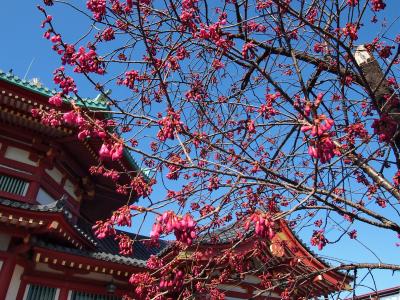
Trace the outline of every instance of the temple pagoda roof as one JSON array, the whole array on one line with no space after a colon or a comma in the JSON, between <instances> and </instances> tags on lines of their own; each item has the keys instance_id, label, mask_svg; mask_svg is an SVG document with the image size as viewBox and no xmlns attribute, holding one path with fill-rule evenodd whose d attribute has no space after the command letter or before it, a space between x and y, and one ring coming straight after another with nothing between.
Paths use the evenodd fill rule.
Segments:
<instances>
[{"instance_id":1,"label":"temple pagoda roof","mask_svg":"<svg viewBox=\"0 0 400 300\"><path fill-rule=\"evenodd\" d=\"M19 78L19 77L11 73L6 73L0 70L0 79L9 83L23 88L46 97L51 97L57 93L55 89L52 90L46 87L39 83L34 83L34 82ZM108 106L106 101L104 101L102 97L97 97L93 99L91 98L85 98L79 99L74 96L64 96L64 102L67 103L74 101L79 106L91 109L98 110L108 110Z\"/></svg>"},{"instance_id":2,"label":"temple pagoda roof","mask_svg":"<svg viewBox=\"0 0 400 300\"><path fill-rule=\"evenodd\" d=\"M0 198L0 209L1 207L0 223L7 223L10 225L15 225L16 220L23 222L29 219L34 223L42 222L42 228L25 226L31 229L34 236L33 245L36 248L46 249L50 251L66 253L70 255L109 262L123 265L127 265L146 268L146 263L151 255L162 255L172 246L171 242L160 240L157 246L146 246L144 241L149 240L149 237L128 232L117 230L117 234L124 234L129 236L134 242L132 255L126 256L119 254L118 242L112 237L108 237L103 239L99 239L92 234L92 225L88 222L82 219L78 219L78 222L74 222L68 209L62 199L48 205L39 205L31 204ZM54 214L64 219L69 227L90 243L90 247L79 247L72 242L72 245L66 244L55 243L49 240L46 235L49 231L49 227L43 216L37 214L52 215L54 220ZM65 236L64 239L70 239L70 236ZM24 225L16 224L20 227ZM64 228L63 232L68 231ZM11 213L7 213L9 209Z\"/></svg>"},{"instance_id":3,"label":"temple pagoda roof","mask_svg":"<svg viewBox=\"0 0 400 300\"><path fill-rule=\"evenodd\" d=\"M112 236L100 240L92 234L92 225L84 219L79 218L75 222L65 203L61 199L49 205L34 205L0 198L0 206L1 210L0 222L6 225L24 229L31 233L31 244L34 258L36 262L41 262L60 267L67 266L71 268L83 269L112 274L114 272L124 277L128 277L133 272L132 267L137 268L137 271L147 269L146 264L151 255L163 256L168 255L168 251L174 250L174 242L160 240L157 246L147 244L149 237L127 232L117 231L117 235L122 233L127 235L134 241L132 255L126 256L119 254L118 242ZM323 261L300 241L289 228L284 220L282 219L278 235L282 241L286 241L297 247L300 252L298 258L302 263L296 267L290 267L297 273L308 272L312 275L317 270L329 269L329 265ZM237 224L211 233L220 237L217 242L214 238L209 238L207 234L199 237L195 247L201 247L212 248L216 251L224 250L224 244L228 247L242 236L243 240L242 246L254 247L254 237L251 230L246 231ZM315 293L319 295L325 292L333 292L346 287L353 278L346 273L328 271L314 280ZM290 249L285 247L285 252L290 256L270 256L268 267L273 268L287 263L287 258L291 258ZM72 231L77 233L91 243L82 243ZM59 223L58 227L51 228L55 219ZM56 236L56 241L48 238L51 234ZM336 284L346 284L342 287L335 286ZM300 288L299 293L307 294ZM30 226L31 223L38 226ZM61 218L66 222L61 222ZM67 236L62 234L67 232Z\"/></svg>"},{"instance_id":4,"label":"temple pagoda roof","mask_svg":"<svg viewBox=\"0 0 400 300\"><path fill-rule=\"evenodd\" d=\"M165 249L169 248L169 243L165 241L159 241L159 247L146 247L141 240L147 240L149 237L142 236L127 232L122 232L133 239L135 239L133 246L133 250L132 255L126 256L119 254L118 244L112 237L99 240L96 249L93 251L68 247L48 242L44 240L39 240L35 241L34 246L51 250L58 252L67 253L74 255L120 264L146 268L146 263L151 255L159 255L165 251Z\"/></svg>"},{"instance_id":5,"label":"temple pagoda roof","mask_svg":"<svg viewBox=\"0 0 400 300\"><path fill-rule=\"evenodd\" d=\"M198 239L199 242L204 245L223 244L232 244L242 239L246 239L254 235L254 228L250 228L247 231L244 226L239 222L235 222L225 227L214 230L201 235ZM305 249L313 257L328 267L332 267L332 265L327 261L310 248L300 237L291 230L287 224L287 222L282 220L282 222L280 222L280 226L285 228L287 232L290 232L292 239L299 243L299 245Z\"/></svg>"},{"instance_id":6,"label":"temple pagoda roof","mask_svg":"<svg viewBox=\"0 0 400 300\"><path fill-rule=\"evenodd\" d=\"M268 241L270 247L269 252L270 257L267 266L272 268L276 265L279 266L287 264L287 268L299 273L304 272L308 272L315 277L313 281L314 287L318 295L322 295L326 292L332 293L341 289L351 289L349 284L354 278L346 272L334 270L332 265L319 255L308 247L305 242L298 237L292 230L284 219L281 219L276 222L279 223L275 237ZM212 249L217 248L221 250L229 248L234 244L237 249L246 248L250 249L254 247L254 242L258 239L254 233L254 226L247 229L243 226L243 222L238 221L225 227L207 232L198 237L197 242L200 247ZM273 253L271 246L275 243L281 244L284 250L281 255ZM287 261L292 258L296 258L302 263L298 266L290 266ZM308 286L303 292L311 289ZM303 290L303 287L298 288Z\"/></svg>"},{"instance_id":7,"label":"temple pagoda roof","mask_svg":"<svg viewBox=\"0 0 400 300\"><path fill-rule=\"evenodd\" d=\"M34 214L39 213L44 214L49 213L53 213L57 214L64 219L69 226L71 226L71 229L75 230L77 234L81 236L84 240L88 241L92 245L97 245L97 241L93 237L90 231L85 230L73 222L72 221L72 215L64 205L63 198L59 200L47 205L39 204L31 204L3 198L0 198L0 206L7 207L14 210L25 211L29 214L31 212ZM4 211L2 208L2 215ZM13 216L16 217L16 215ZM21 217L18 218L21 219Z\"/></svg>"},{"instance_id":8,"label":"temple pagoda roof","mask_svg":"<svg viewBox=\"0 0 400 300\"><path fill-rule=\"evenodd\" d=\"M400 294L400 286L396 286L389 288L375 291L349 298L344 299L347 300L353 299L357 300L364 300L391 299L398 299L398 295Z\"/></svg>"},{"instance_id":9,"label":"temple pagoda roof","mask_svg":"<svg viewBox=\"0 0 400 300\"><path fill-rule=\"evenodd\" d=\"M0 69L0 81L4 81L6 83L23 89L29 92L37 94L46 98L50 98L58 92L56 90L47 88L40 83L37 83L23 79L9 72L5 72ZM111 109L110 108L105 98L101 93L95 98L79 98L75 96L64 96L63 100L67 104L73 101L80 107L96 111L103 111L105 118L112 118L112 114L107 112ZM138 164L129 151L124 147L123 153L123 157L127 162L133 169L141 172L146 180L149 180L149 175L150 171L147 169L142 169Z\"/></svg>"}]
</instances>

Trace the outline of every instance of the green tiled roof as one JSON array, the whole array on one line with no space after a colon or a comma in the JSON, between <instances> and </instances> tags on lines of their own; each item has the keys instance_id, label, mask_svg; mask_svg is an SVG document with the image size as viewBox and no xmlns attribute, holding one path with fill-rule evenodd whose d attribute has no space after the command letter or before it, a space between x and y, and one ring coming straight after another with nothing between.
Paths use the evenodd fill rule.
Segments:
<instances>
[{"instance_id":1,"label":"green tiled roof","mask_svg":"<svg viewBox=\"0 0 400 300\"><path fill-rule=\"evenodd\" d=\"M48 88L38 84L22 79L15 75L11 73L6 73L0 70L0 80L1 80L13 85L18 86L27 90L41 95L46 97L50 97L56 94L58 92L55 90L51 90ZM67 103L74 100L76 104L83 107L95 110L109 110L106 99L100 93L95 99L87 98L82 98L82 101L76 97L68 96L64 97L64 101ZM148 174L143 169L142 171L135 160L134 160L129 151L124 148L124 156L132 167L136 170L139 170L144 176L146 180L149 180ZM112 115L107 114L108 118Z\"/></svg>"},{"instance_id":2,"label":"green tiled roof","mask_svg":"<svg viewBox=\"0 0 400 300\"><path fill-rule=\"evenodd\" d=\"M0 70L0 79L9 83L23 88L30 91L41 95L46 97L50 97L56 94L58 92L55 90L51 90L48 88L38 84L20 78L11 73L6 73ZM64 99L65 102L75 101L76 104L82 107L86 107L90 109L99 110L107 110L108 108L106 101L100 97L96 97L95 99L85 98L82 99L83 101L74 96L65 96Z\"/></svg>"},{"instance_id":3,"label":"green tiled roof","mask_svg":"<svg viewBox=\"0 0 400 300\"><path fill-rule=\"evenodd\" d=\"M139 171L144 178L145 181L150 181L150 174L149 169L146 169L140 168L135 160L132 156L129 150L127 150L124 146L123 151L123 155L128 162L134 169Z\"/></svg>"}]
</instances>

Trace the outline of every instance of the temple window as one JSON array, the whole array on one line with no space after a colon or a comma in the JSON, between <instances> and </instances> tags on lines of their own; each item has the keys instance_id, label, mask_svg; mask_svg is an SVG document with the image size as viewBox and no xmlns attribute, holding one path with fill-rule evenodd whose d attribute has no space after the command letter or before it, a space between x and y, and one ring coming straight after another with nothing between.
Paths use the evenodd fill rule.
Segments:
<instances>
[{"instance_id":1,"label":"temple window","mask_svg":"<svg viewBox=\"0 0 400 300\"><path fill-rule=\"evenodd\" d=\"M18 178L0 174L0 191L6 192L12 194L21 196L25 196L28 190L29 184L30 183L26 181Z\"/></svg>"},{"instance_id":2,"label":"temple window","mask_svg":"<svg viewBox=\"0 0 400 300\"><path fill-rule=\"evenodd\" d=\"M56 199L55 199L44 190L45 189L39 188L38 194L36 199L39 204L46 205L50 204L56 201Z\"/></svg>"},{"instance_id":3,"label":"temple window","mask_svg":"<svg viewBox=\"0 0 400 300\"><path fill-rule=\"evenodd\" d=\"M25 294L24 300L54 300L58 298L58 296L59 290L55 288L43 286L41 285L33 285L29 284L27 287Z\"/></svg>"},{"instance_id":4,"label":"temple window","mask_svg":"<svg viewBox=\"0 0 400 300\"><path fill-rule=\"evenodd\" d=\"M110 295L105 295L95 294L84 292L76 291L72 291L71 298L69 299L74 300L86 300L90 299L103 300L120 300L121 298L121 297Z\"/></svg>"}]
</instances>

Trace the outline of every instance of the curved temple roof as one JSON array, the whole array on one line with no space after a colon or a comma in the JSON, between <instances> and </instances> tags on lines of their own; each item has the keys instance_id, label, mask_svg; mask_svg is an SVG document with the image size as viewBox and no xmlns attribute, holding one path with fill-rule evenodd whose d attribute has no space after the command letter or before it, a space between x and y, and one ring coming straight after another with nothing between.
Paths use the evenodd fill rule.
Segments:
<instances>
[{"instance_id":1,"label":"curved temple roof","mask_svg":"<svg viewBox=\"0 0 400 300\"><path fill-rule=\"evenodd\" d=\"M38 94L47 98L50 98L58 92L56 90L52 90L46 87L39 83L22 79L15 75L11 73L6 73L0 69L0 80L12 85L19 87L31 92ZM64 102L69 103L73 100L79 106L83 108L92 109L90 110L108 111L110 109L105 98L100 94L95 98L78 98L74 96L68 96L64 97ZM141 169L138 164L127 149L124 148L123 155L127 162L131 165L133 169L141 172L144 176L146 180L149 180L149 174L148 170ZM107 113L106 113L106 115L112 115Z\"/></svg>"},{"instance_id":2,"label":"curved temple roof","mask_svg":"<svg viewBox=\"0 0 400 300\"><path fill-rule=\"evenodd\" d=\"M324 279L327 284L325 289L330 293L342 289L350 289L349 283L354 279L349 274L339 271L331 271L332 265L308 247L290 228L285 220L280 220L279 231L276 235L278 239L286 244L285 249L285 253L282 257L274 255L271 249L271 264L276 261L278 265L284 263L286 255L297 257L307 265L309 272L318 274L318 271L321 271L321 275L316 277L316 281ZM226 227L218 229L214 231L208 232L198 238L198 243L204 247L217 246L228 247L233 244L236 244L238 248L245 246L253 247L254 239L254 228L245 229L240 223L234 223ZM297 252L292 252L291 248L297 249ZM339 284L341 288L335 285ZM269 244L272 245L272 240ZM287 246L292 245L292 247Z\"/></svg>"},{"instance_id":3,"label":"curved temple roof","mask_svg":"<svg viewBox=\"0 0 400 300\"><path fill-rule=\"evenodd\" d=\"M93 249L89 249L59 245L48 241L42 234L46 233L45 231L37 235L34 242L34 246L85 257L112 262L119 264L131 265L145 268L147 259L152 255L159 255L165 252L172 244L161 239L158 246L147 246L142 242L149 239L148 237L127 232L116 231L120 234L121 233L128 235L134 242L132 256L126 256L119 254L118 242L112 237L101 239L96 238L92 233L92 225L82 219L76 224L71 219L71 214L65 206L63 198L49 205L33 204L24 203L7 199L0 198L0 211L4 214L7 208L30 214L33 220L35 213L54 213L63 218L76 233L91 244ZM13 217L18 217L15 213Z\"/></svg>"},{"instance_id":4,"label":"curved temple roof","mask_svg":"<svg viewBox=\"0 0 400 300\"><path fill-rule=\"evenodd\" d=\"M43 86L39 83L34 83L33 81L29 81L22 79L15 75L11 73L6 73L0 70L0 79L9 83L23 88L46 97L51 97L58 92L55 90L51 90L48 88ZM106 101L102 100L102 97L96 97L95 99L87 98L83 98L82 101L76 97L67 96L63 99L67 103L73 101L75 101L78 106L85 107L96 110L108 110L108 106Z\"/></svg>"}]
</instances>

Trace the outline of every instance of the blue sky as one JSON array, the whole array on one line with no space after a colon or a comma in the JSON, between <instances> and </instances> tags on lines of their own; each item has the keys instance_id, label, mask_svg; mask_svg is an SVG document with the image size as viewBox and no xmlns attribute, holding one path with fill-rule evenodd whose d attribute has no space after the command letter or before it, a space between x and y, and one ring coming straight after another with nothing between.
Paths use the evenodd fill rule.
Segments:
<instances>
[{"instance_id":1,"label":"blue sky","mask_svg":"<svg viewBox=\"0 0 400 300\"><path fill-rule=\"evenodd\" d=\"M54 87L52 80L52 71L59 66L59 60L57 55L52 52L50 42L42 38L43 30L40 25L43 15L37 10L35 1L3 1L0 11L0 37L2 42L0 49L0 69L7 71L12 69L14 74L22 78L30 79L37 76L43 84L49 87ZM326 247L321 254L331 257L342 258L350 261L365 262L379 262L371 252L377 253L384 263L400 264L400 248L394 244L400 240L393 234L363 226L358 226L359 242L347 240L338 246L334 245ZM77 15L66 15L63 10L56 7L51 9L51 13L55 18L55 23L61 32L66 33L68 39L76 39L82 31L86 30L84 19L80 19ZM389 272L377 272L375 278L378 289L386 288L400 284L400 275ZM85 85L79 85L81 94L88 97L96 97L96 92ZM393 14L400 10L400 0L386 1L391 4L396 3L386 14ZM365 285L373 286L371 279L366 279ZM360 38L360 40L368 38L365 33ZM364 292L369 290L360 288L357 292ZM398 34L400 28L393 28ZM148 223L143 229L149 230ZM149 234L143 230L142 234Z\"/></svg>"}]
</instances>

